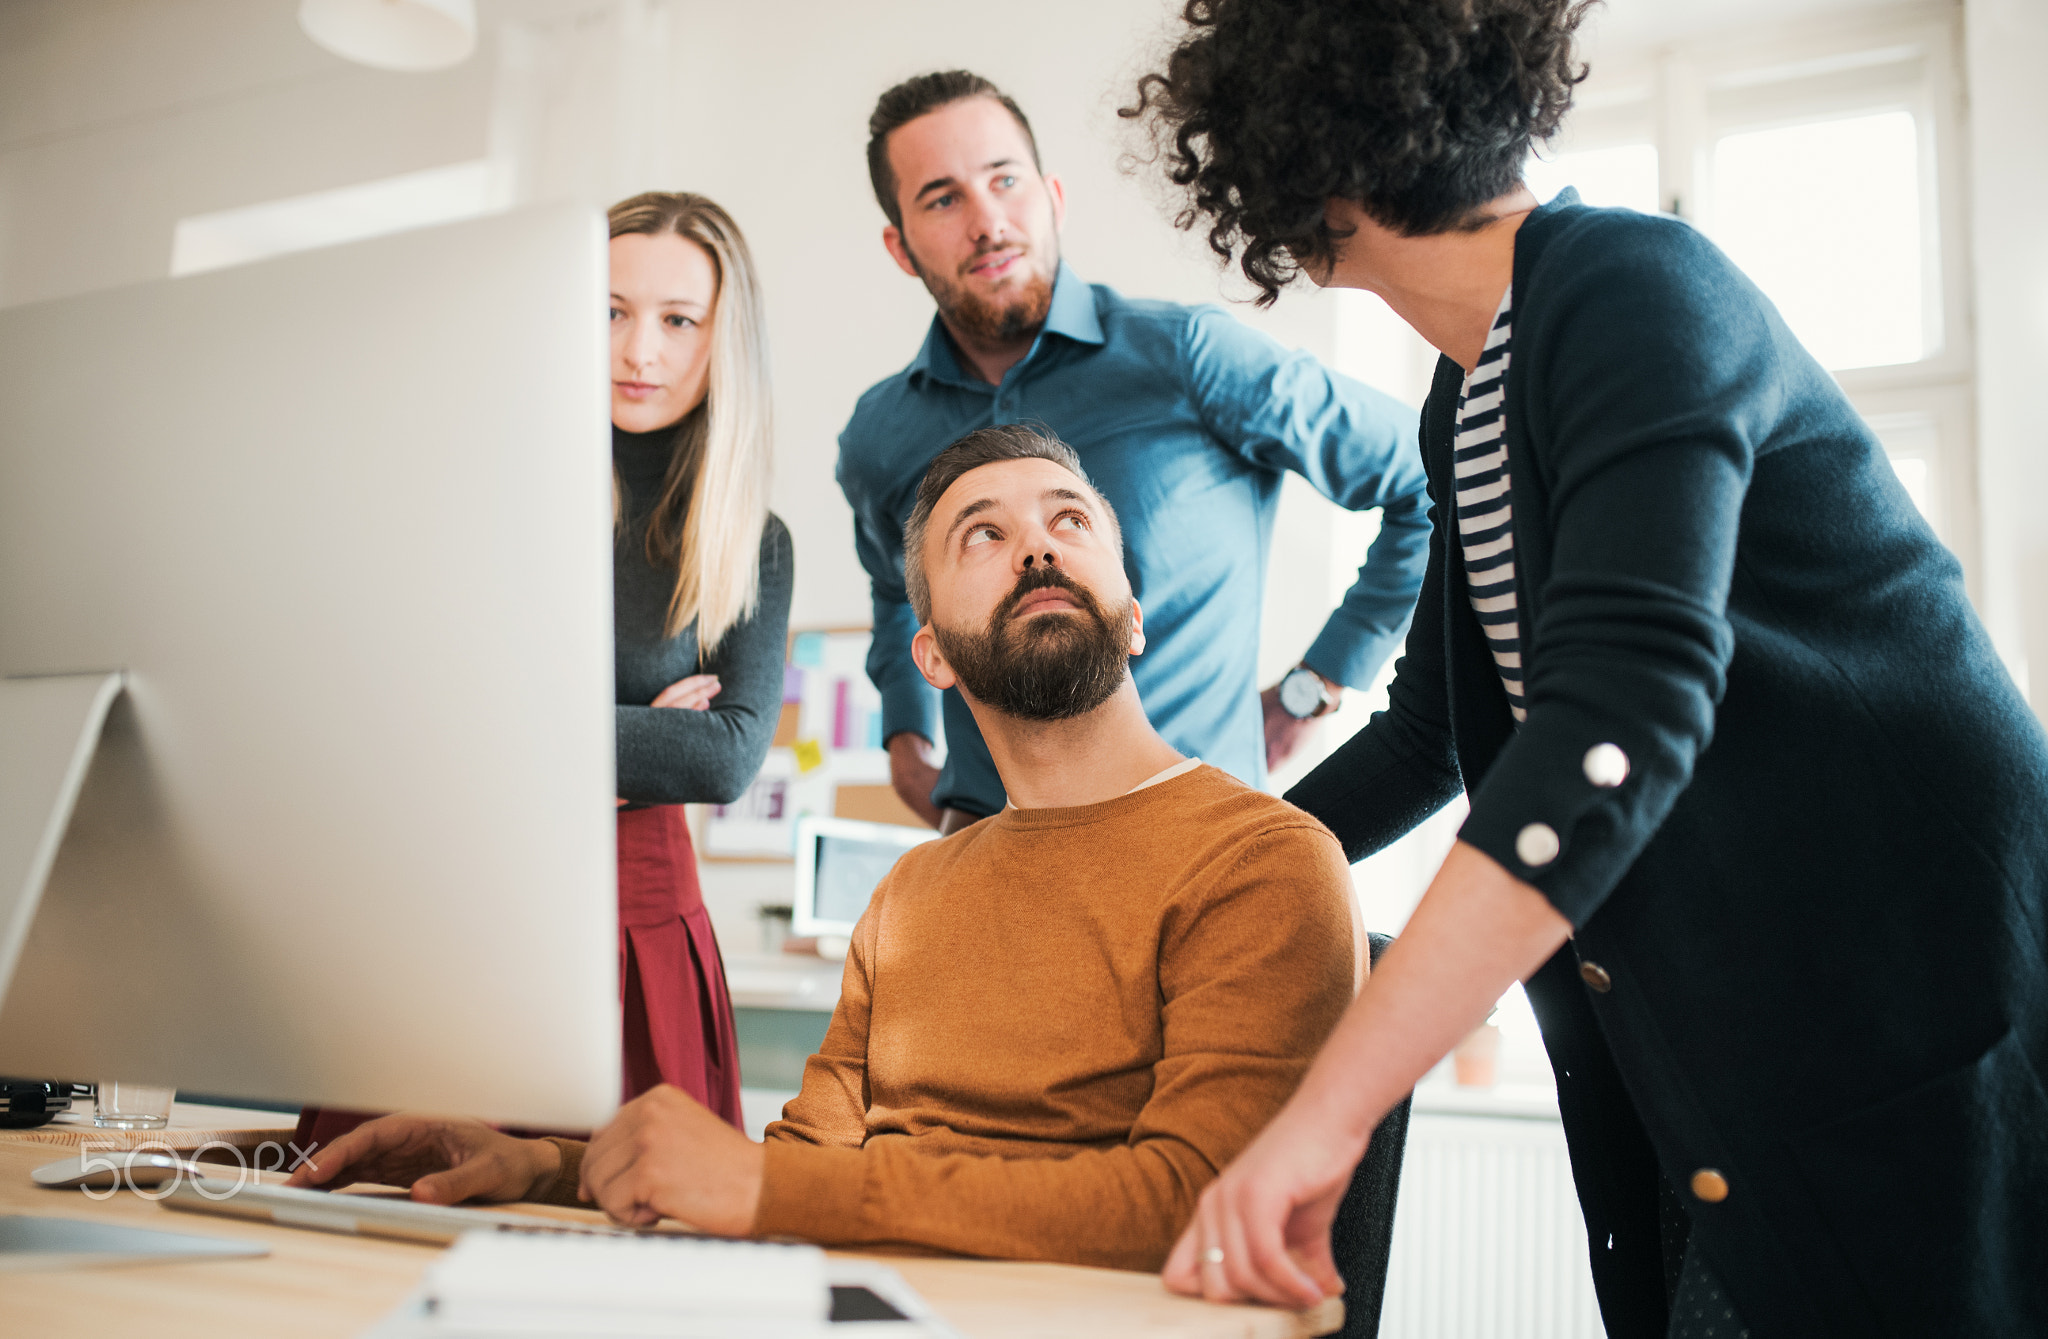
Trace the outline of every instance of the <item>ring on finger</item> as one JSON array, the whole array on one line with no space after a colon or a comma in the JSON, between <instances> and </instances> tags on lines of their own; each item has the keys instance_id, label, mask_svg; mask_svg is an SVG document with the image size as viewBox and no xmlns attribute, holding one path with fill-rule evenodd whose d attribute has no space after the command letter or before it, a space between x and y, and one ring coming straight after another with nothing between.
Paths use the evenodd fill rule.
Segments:
<instances>
[{"instance_id":1,"label":"ring on finger","mask_svg":"<svg viewBox=\"0 0 2048 1339\"><path fill-rule=\"evenodd\" d=\"M1203 1253L1204 1262L1215 1265L1220 1265L1224 1262L1225 1254L1222 1248L1217 1246L1210 1246Z\"/></svg>"}]
</instances>

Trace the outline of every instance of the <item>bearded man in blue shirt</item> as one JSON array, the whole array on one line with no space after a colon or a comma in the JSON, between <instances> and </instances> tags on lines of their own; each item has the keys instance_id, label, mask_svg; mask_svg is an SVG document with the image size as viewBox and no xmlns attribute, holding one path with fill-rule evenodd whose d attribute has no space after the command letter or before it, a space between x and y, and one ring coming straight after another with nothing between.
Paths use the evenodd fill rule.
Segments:
<instances>
[{"instance_id":1,"label":"bearded man in blue shirt","mask_svg":"<svg viewBox=\"0 0 2048 1339\"><path fill-rule=\"evenodd\" d=\"M957 70L914 77L883 94L870 121L869 171L888 223L882 240L904 273L922 279L938 310L923 347L908 367L865 393L841 436L838 479L855 514L858 554L873 583L874 639L867 667L883 698L883 725L896 792L931 823L949 831L1004 807L1003 786L970 714L955 692L936 694L910 660L917 624L902 580L902 531L928 463L952 441L990 424L1041 423L1072 445L1122 520L1131 589L1146 611L1149 652L1132 670L1148 717L1171 745L1256 785L1305 740L1347 687L1364 688L1404 635L1426 564L1429 525L1414 411L1243 325L1218 307L1135 300L1081 280L1058 255L1065 204L1060 180L1042 173L1031 128L1016 103L979 75ZM1291 470L1349 510L1380 509L1380 529L1355 582L1294 671L1261 694L1255 674L1267 552L1283 472ZM932 763L941 718L948 747L943 771Z\"/></svg>"}]
</instances>

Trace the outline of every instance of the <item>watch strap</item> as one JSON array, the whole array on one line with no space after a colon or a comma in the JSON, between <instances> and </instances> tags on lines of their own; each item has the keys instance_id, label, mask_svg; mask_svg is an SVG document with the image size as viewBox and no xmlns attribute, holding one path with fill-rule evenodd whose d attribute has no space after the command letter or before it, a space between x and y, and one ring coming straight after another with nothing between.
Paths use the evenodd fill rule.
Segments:
<instances>
[{"instance_id":1,"label":"watch strap","mask_svg":"<svg viewBox=\"0 0 2048 1339\"><path fill-rule=\"evenodd\" d=\"M1307 666L1303 665L1290 670L1283 678L1282 707L1292 715L1296 714L1286 705L1285 683L1302 675L1316 692L1317 702L1313 709L1303 715L1296 715L1295 719L1316 719L1331 712L1337 706L1337 698L1328 688L1322 677Z\"/></svg>"}]
</instances>

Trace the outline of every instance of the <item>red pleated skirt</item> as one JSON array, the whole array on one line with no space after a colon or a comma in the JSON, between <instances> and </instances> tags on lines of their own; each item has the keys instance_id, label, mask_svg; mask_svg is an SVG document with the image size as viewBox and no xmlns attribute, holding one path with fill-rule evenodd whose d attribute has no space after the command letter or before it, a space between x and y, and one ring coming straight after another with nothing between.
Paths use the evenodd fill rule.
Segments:
<instances>
[{"instance_id":1,"label":"red pleated skirt","mask_svg":"<svg viewBox=\"0 0 2048 1339\"><path fill-rule=\"evenodd\" d=\"M618 869L623 1038L623 1101L664 1083L680 1088L730 1123L743 1129L736 1036L728 989L712 924L703 904L692 843L681 805L621 811L618 817Z\"/></svg>"},{"instance_id":2,"label":"red pleated skirt","mask_svg":"<svg viewBox=\"0 0 2048 1339\"><path fill-rule=\"evenodd\" d=\"M736 1035L728 990L712 922L703 904L693 847L681 805L622 810L617 815L619 968L622 1003L622 1101L628 1101L663 1083L678 1087L737 1128L743 1128ZM301 1112L293 1141L302 1151L329 1142L380 1113L308 1106Z\"/></svg>"}]
</instances>

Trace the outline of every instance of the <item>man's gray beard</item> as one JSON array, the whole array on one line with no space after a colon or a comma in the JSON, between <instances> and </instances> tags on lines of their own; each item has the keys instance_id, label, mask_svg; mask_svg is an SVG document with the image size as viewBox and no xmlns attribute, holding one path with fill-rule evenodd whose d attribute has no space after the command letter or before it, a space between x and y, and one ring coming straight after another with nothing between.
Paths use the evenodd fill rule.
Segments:
<instances>
[{"instance_id":1,"label":"man's gray beard","mask_svg":"<svg viewBox=\"0 0 2048 1339\"><path fill-rule=\"evenodd\" d=\"M1127 600L1115 611L1106 613L1091 592L1068 580L1034 580L1029 574L995 611L986 630L965 631L932 624L938 646L967 696L999 712L1023 720L1051 722L1082 716L1105 703L1125 681L1133 624L1132 606ZM1009 617L1023 596L1051 585L1066 590L1081 604L1080 610L1039 613L1018 626Z\"/></svg>"}]
</instances>

